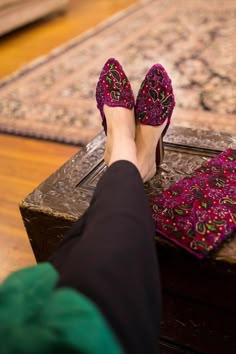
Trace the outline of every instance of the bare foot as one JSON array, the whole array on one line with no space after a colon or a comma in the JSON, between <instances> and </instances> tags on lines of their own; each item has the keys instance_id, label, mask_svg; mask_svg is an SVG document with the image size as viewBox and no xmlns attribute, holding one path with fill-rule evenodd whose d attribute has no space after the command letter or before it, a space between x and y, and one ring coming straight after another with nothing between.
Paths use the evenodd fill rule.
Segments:
<instances>
[{"instance_id":1,"label":"bare foot","mask_svg":"<svg viewBox=\"0 0 236 354\"><path fill-rule=\"evenodd\" d=\"M154 176L156 172L156 149L158 142L165 127L167 123L167 122L159 126L154 126L139 124L136 127L136 144L137 152L138 168L142 177L143 181L146 182L150 180Z\"/></svg>"},{"instance_id":2,"label":"bare foot","mask_svg":"<svg viewBox=\"0 0 236 354\"><path fill-rule=\"evenodd\" d=\"M116 158L122 159L122 155L125 160L126 152L125 150L131 150L135 149L134 138L135 140L135 125L134 110L130 110L122 107L111 107L104 105L104 112L106 116L107 130L107 139L106 146L104 154L104 159L105 163L109 166ZM130 141L130 146L126 143ZM110 158L112 154L112 159ZM136 157L136 150L135 155Z\"/></svg>"}]
</instances>

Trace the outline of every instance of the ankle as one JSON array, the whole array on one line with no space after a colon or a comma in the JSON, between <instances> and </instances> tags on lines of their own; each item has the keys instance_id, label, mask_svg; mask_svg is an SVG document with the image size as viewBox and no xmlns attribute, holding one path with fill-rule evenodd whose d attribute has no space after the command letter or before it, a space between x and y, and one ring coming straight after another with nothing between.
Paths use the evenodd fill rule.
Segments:
<instances>
[{"instance_id":1,"label":"ankle","mask_svg":"<svg viewBox=\"0 0 236 354\"><path fill-rule=\"evenodd\" d=\"M135 165L136 166L137 166L137 162L136 147L134 139L128 137L128 138L124 136L117 136L113 138L111 151L110 160L108 164L109 165L110 165L114 162L120 160L125 160L129 161Z\"/></svg>"}]
</instances>

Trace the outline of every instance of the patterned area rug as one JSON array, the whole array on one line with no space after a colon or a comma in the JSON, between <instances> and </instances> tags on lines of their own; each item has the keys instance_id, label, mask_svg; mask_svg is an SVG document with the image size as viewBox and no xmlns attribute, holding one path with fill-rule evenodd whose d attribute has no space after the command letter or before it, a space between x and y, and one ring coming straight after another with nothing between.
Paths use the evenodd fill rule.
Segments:
<instances>
[{"instance_id":1,"label":"patterned area rug","mask_svg":"<svg viewBox=\"0 0 236 354\"><path fill-rule=\"evenodd\" d=\"M122 64L136 93L146 72L152 64L158 62L164 65L172 78L176 96L177 106L173 118L173 124L196 128L218 130L232 133L236 131L236 61L234 55L236 44L235 20L236 14L236 2L232 0L214 0L210 1L200 0L155 0L149 1L145 0L113 17L101 25L57 49L51 55L36 62L0 82L0 131L8 133L76 144L85 144L101 130L101 124L94 97L96 82L101 68L108 57L116 57Z\"/></svg>"}]
</instances>

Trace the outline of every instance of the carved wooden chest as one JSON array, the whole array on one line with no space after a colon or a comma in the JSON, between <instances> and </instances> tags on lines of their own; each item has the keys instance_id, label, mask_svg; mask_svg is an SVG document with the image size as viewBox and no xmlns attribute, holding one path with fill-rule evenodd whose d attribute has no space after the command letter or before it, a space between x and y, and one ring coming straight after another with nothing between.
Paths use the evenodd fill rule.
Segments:
<instances>
[{"instance_id":1,"label":"carved wooden chest","mask_svg":"<svg viewBox=\"0 0 236 354\"><path fill-rule=\"evenodd\" d=\"M169 243L156 235L157 253L159 258L163 289L163 318L161 324L161 354L188 353L227 354L236 354L236 238L227 243L210 259L202 261L197 259ZM106 169L103 159L105 137L102 133L60 168L21 202L20 208L24 223L37 261L44 261L51 254L73 222L82 215L88 206L97 182ZM176 127L170 128L165 140L165 159L156 176L145 186L148 197L152 197L178 180L190 174L206 160L228 148L236 149L236 136L215 132L193 130L185 128Z\"/></svg>"}]
</instances>

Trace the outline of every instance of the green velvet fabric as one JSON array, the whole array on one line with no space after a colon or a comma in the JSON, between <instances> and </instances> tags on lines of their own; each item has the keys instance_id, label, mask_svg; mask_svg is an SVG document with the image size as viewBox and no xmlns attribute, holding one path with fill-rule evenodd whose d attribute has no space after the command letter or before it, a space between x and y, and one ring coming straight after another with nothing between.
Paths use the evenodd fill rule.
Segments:
<instances>
[{"instance_id":1,"label":"green velvet fabric","mask_svg":"<svg viewBox=\"0 0 236 354\"><path fill-rule=\"evenodd\" d=\"M68 354L72 353L95 354L122 354L123 352L111 330L97 307L87 298L83 295L71 289L64 288L54 289L58 279L58 274L50 264L46 263L35 266L26 268L16 272L9 276L0 287L0 349L1 354L19 354L24 353L35 354L64 353Z\"/></svg>"}]
</instances>

